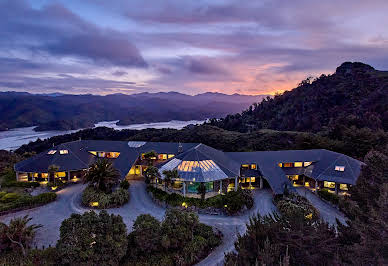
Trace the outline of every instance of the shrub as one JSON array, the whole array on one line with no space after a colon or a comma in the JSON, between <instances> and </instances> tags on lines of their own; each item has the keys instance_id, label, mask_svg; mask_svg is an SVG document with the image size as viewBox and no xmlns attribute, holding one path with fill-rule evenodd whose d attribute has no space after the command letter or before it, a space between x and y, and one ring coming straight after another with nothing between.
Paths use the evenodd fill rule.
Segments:
<instances>
[{"instance_id":1,"label":"shrub","mask_svg":"<svg viewBox=\"0 0 388 266\"><path fill-rule=\"evenodd\" d=\"M327 188L323 188L325 189L318 190L318 195L324 199L328 201L332 202L332 203L337 205L339 203L339 199L340 199L338 195L329 191Z\"/></svg>"},{"instance_id":2,"label":"shrub","mask_svg":"<svg viewBox=\"0 0 388 266\"><path fill-rule=\"evenodd\" d=\"M305 198L301 196L293 194L290 194L288 197L284 196L280 198L280 197L275 200L276 205L279 210L282 214L283 215L287 217L303 217L310 220L317 220L319 217L319 213L317 209L309 203L309 201Z\"/></svg>"},{"instance_id":3,"label":"shrub","mask_svg":"<svg viewBox=\"0 0 388 266\"><path fill-rule=\"evenodd\" d=\"M54 190L58 190L61 189L66 186L66 183L63 181L59 179L54 179L56 180L52 182L48 182L47 185L47 187L53 188L54 187L58 187Z\"/></svg>"},{"instance_id":4,"label":"shrub","mask_svg":"<svg viewBox=\"0 0 388 266\"><path fill-rule=\"evenodd\" d=\"M0 194L0 199L8 193L4 191L1 191Z\"/></svg>"},{"instance_id":5,"label":"shrub","mask_svg":"<svg viewBox=\"0 0 388 266\"><path fill-rule=\"evenodd\" d=\"M128 190L130 186L130 184L125 178L124 180L120 182L120 188L125 189L123 190Z\"/></svg>"},{"instance_id":6,"label":"shrub","mask_svg":"<svg viewBox=\"0 0 388 266\"><path fill-rule=\"evenodd\" d=\"M125 254L127 246L127 229L120 215L109 215L106 211L102 211L98 214L92 211L81 214L72 214L71 217L63 221L60 228L60 237L56 246L58 254L59 264L64 265L119 265L120 260Z\"/></svg>"},{"instance_id":7,"label":"shrub","mask_svg":"<svg viewBox=\"0 0 388 266\"><path fill-rule=\"evenodd\" d=\"M0 208L0 212L8 211L10 210L24 208L32 208L41 205L46 204L55 200L57 196L54 192L46 192L48 193L43 193L36 196L24 195L23 194L11 193L6 194L6 195L11 194L15 194L18 196L7 196L7 202L2 201L4 197L1 200ZM10 197L14 199L11 202Z\"/></svg>"},{"instance_id":8,"label":"shrub","mask_svg":"<svg viewBox=\"0 0 388 266\"><path fill-rule=\"evenodd\" d=\"M1 198L1 202L6 203L14 201L20 197L21 196L17 193L8 193L6 194Z\"/></svg>"},{"instance_id":9,"label":"shrub","mask_svg":"<svg viewBox=\"0 0 388 266\"><path fill-rule=\"evenodd\" d=\"M123 190L125 189L120 188L115 191L111 193L106 193L99 190L94 187L90 186L83 191L82 196L82 204L85 206L90 206L91 201L92 202L98 202L98 206L93 206L100 209L103 209L117 207L121 206L128 202L129 198L129 194L128 190Z\"/></svg>"},{"instance_id":10,"label":"shrub","mask_svg":"<svg viewBox=\"0 0 388 266\"><path fill-rule=\"evenodd\" d=\"M7 182L3 182L2 185L4 187L16 187L31 188L35 188L40 186L39 182L34 181L32 182L28 182L10 181L5 181Z\"/></svg>"}]
</instances>

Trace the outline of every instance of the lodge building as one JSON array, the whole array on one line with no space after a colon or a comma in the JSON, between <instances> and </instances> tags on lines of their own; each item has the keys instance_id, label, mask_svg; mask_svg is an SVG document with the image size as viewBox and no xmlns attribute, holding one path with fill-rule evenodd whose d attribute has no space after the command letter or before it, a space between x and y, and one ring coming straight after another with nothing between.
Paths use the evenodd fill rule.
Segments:
<instances>
[{"instance_id":1,"label":"lodge building","mask_svg":"<svg viewBox=\"0 0 388 266\"><path fill-rule=\"evenodd\" d=\"M315 191L326 188L335 193L346 193L350 186L355 185L363 163L346 155L323 149L244 152L224 152L200 143L145 142L141 141L130 141L81 140L61 144L28 159L17 163L14 167L18 181L37 181L44 184L49 180L49 167L55 165L58 169L54 177L67 182L76 182L82 179L83 174L91 164L100 158L106 158L111 161L123 179L142 179L145 170L151 165L157 166L161 177L151 181L156 186L162 186L165 178L163 171L176 169L180 177L173 179L167 190L189 197L198 197L197 190L200 183L204 183L207 189L206 198L238 188L249 189L271 188L274 194L282 194L285 189L292 189L296 186L303 186ZM145 155L152 151L155 156L145 159Z\"/></svg>"}]
</instances>

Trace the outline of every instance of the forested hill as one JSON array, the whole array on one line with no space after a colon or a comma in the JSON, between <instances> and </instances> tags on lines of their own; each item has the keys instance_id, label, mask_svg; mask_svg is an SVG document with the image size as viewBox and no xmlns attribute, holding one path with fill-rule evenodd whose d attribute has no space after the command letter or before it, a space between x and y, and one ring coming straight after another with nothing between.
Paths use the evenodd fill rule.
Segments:
<instances>
[{"instance_id":1,"label":"forested hill","mask_svg":"<svg viewBox=\"0 0 388 266\"><path fill-rule=\"evenodd\" d=\"M220 120L212 120L212 124L225 129L245 132L265 128L280 130L309 131L315 132L332 130L339 126L349 128L368 128L372 130L381 129L388 131L388 71L379 71L368 65L357 62L346 62L337 68L335 73L331 75L323 75L315 79L309 78L301 82L295 89L265 100L258 104L254 104L240 114L230 115Z\"/></svg>"}]
</instances>

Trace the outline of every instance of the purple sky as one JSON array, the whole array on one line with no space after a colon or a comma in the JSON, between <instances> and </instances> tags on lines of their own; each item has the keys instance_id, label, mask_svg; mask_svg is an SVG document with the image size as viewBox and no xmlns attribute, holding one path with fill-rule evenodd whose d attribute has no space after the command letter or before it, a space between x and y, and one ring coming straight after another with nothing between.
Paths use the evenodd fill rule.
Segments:
<instances>
[{"instance_id":1,"label":"purple sky","mask_svg":"<svg viewBox=\"0 0 388 266\"><path fill-rule=\"evenodd\" d=\"M60 92L67 93L90 93L97 94L172 91L193 94L209 91L229 93L254 94L269 94L294 88L298 82L310 75L317 76L323 73L332 73L343 61L361 61L379 69L388 70L388 0L324 0L262 1L180 0L172 1L118 0L112 1L94 0L64 1L44 0L1 0L0 5L0 91L27 91L33 93Z\"/></svg>"}]
</instances>

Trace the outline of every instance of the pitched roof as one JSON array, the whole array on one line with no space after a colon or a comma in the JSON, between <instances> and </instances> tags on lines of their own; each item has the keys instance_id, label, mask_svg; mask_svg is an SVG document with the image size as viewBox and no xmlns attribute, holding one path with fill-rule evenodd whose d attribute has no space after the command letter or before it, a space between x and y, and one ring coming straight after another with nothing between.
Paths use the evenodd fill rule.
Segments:
<instances>
[{"instance_id":1,"label":"pitched roof","mask_svg":"<svg viewBox=\"0 0 388 266\"><path fill-rule=\"evenodd\" d=\"M166 170L170 170L177 169L179 174L180 179L185 181L206 182L214 181L239 176L240 165L227 156L225 153L203 144L199 144L189 150L178 155L172 159L160 166L161 177L164 178L163 172Z\"/></svg>"}]
</instances>

